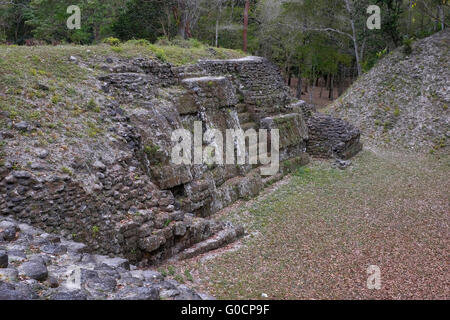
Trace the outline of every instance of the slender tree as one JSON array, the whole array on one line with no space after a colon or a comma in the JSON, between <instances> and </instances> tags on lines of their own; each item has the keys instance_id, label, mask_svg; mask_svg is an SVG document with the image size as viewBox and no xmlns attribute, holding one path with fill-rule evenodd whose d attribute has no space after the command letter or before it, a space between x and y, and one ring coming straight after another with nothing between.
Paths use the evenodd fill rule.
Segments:
<instances>
[{"instance_id":1,"label":"slender tree","mask_svg":"<svg viewBox=\"0 0 450 320\"><path fill-rule=\"evenodd\" d=\"M246 54L247 53L248 45L248 30L249 14L250 4L250 0L246 0L245 5L244 14L244 18L243 37L243 50Z\"/></svg>"}]
</instances>

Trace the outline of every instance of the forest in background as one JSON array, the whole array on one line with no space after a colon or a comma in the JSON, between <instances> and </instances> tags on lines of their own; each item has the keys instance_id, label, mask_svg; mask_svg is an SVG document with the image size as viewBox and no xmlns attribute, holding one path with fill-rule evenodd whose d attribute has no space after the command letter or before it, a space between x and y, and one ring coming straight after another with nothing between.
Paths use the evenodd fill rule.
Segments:
<instances>
[{"instance_id":1,"label":"forest in background","mask_svg":"<svg viewBox=\"0 0 450 320\"><path fill-rule=\"evenodd\" d=\"M70 43L87 45L100 43L112 37L125 41L133 39L145 39L151 42L183 45L183 40L193 38L207 45L242 50L251 54L267 57L279 65L283 71L287 82L301 99L303 91L308 91L308 86L320 86L328 89L328 99L333 100L336 89L338 96L344 91L345 85L369 69L382 57L394 49L403 46L406 53L410 50L412 42L446 28L450 5L447 0L252 0L113 0L106 1L94 0L16 0L0 1L0 43L23 45L58 44ZM366 25L368 17L367 8L371 5L378 5L381 10L381 30L369 30ZM81 30L69 30L65 24L69 16L67 9L72 4L81 8Z\"/></svg>"}]
</instances>

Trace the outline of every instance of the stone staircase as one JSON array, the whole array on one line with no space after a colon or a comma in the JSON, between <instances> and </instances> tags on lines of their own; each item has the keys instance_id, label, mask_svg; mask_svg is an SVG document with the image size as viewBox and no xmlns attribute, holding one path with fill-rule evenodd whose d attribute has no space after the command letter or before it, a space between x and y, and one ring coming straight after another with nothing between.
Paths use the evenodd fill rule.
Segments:
<instances>
[{"instance_id":1,"label":"stone staircase","mask_svg":"<svg viewBox=\"0 0 450 320\"><path fill-rule=\"evenodd\" d=\"M195 65L190 66L174 68L174 73L175 73L180 81L191 78L197 78L204 77L208 75L205 70L202 69Z\"/></svg>"},{"instance_id":2,"label":"stone staircase","mask_svg":"<svg viewBox=\"0 0 450 320\"><path fill-rule=\"evenodd\" d=\"M244 104L238 104L237 107L239 121L241 126L242 130L247 131L245 130L253 129L257 130L259 128L258 127L257 123L255 123L251 114L247 108L248 107Z\"/></svg>"},{"instance_id":3,"label":"stone staircase","mask_svg":"<svg viewBox=\"0 0 450 320\"><path fill-rule=\"evenodd\" d=\"M244 231L243 227L235 227L230 225L219 232L212 237L193 246L183 251L177 255L167 261L169 262L190 259L205 253L222 248L234 242L238 239L244 236Z\"/></svg>"}]
</instances>

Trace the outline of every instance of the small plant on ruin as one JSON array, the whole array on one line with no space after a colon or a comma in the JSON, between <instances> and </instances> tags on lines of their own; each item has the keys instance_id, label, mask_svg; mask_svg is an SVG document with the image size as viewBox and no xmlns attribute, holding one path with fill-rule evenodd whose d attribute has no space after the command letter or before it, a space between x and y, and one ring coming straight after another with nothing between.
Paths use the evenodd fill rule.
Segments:
<instances>
[{"instance_id":1,"label":"small plant on ruin","mask_svg":"<svg viewBox=\"0 0 450 320\"><path fill-rule=\"evenodd\" d=\"M193 277L190 272L190 270L186 269L184 273L185 277L188 281L193 282Z\"/></svg>"},{"instance_id":2,"label":"small plant on ruin","mask_svg":"<svg viewBox=\"0 0 450 320\"><path fill-rule=\"evenodd\" d=\"M62 167L64 168L61 168L62 173L66 174L70 176L74 175L73 174L72 170L66 167Z\"/></svg>"},{"instance_id":3,"label":"small plant on ruin","mask_svg":"<svg viewBox=\"0 0 450 320\"><path fill-rule=\"evenodd\" d=\"M412 37L406 37L403 41L403 53L406 55L410 55L412 53L413 49L412 50L412 45L415 39Z\"/></svg>"},{"instance_id":4,"label":"small plant on ruin","mask_svg":"<svg viewBox=\"0 0 450 320\"><path fill-rule=\"evenodd\" d=\"M178 275L175 275L174 279L178 282L182 284L185 283L185 282L182 276L177 274Z\"/></svg>"},{"instance_id":5,"label":"small plant on ruin","mask_svg":"<svg viewBox=\"0 0 450 320\"><path fill-rule=\"evenodd\" d=\"M100 228L97 226L93 226L92 228L92 232L94 236L100 231Z\"/></svg>"},{"instance_id":6,"label":"small plant on ruin","mask_svg":"<svg viewBox=\"0 0 450 320\"><path fill-rule=\"evenodd\" d=\"M95 98L91 98L88 102L86 106L87 109L91 111L97 112L98 113L100 112L100 108L99 107L94 99Z\"/></svg>"},{"instance_id":7,"label":"small plant on ruin","mask_svg":"<svg viewBox=\"0 0 450 320\"><path fill-rule=\"evenodd\" d=\"M175 275L175 268L172 266L168 266L167 270L168 274L168 275L173 276Z\"/></svg>"},{"instance_id":8,"label":"small plant on ruin","mask_svg":"<svg viewBox=\"0 0 450 320\"><path fill-rule=\"evenodd\" d=\"M158 153L160 149L160 147L156 145L145 145L143 149L144 152L147 157L148 161L153 165L157 165L160 164L160 161L158 157Z\"/></svg>"}]
</instances>

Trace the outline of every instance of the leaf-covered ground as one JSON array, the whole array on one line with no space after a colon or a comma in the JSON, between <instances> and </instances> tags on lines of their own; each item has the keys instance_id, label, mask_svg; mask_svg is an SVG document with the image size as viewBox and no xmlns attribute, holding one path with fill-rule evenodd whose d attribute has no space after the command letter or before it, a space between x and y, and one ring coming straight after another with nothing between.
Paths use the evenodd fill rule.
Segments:
<instances>
[{"instance_id":1,"label":"leaf-covered ground","mask_svg":"<svg viewBox=\"0 0 450 320\"><path fill-rule=\"evenodd\" d=\"M265 294L272 299L450 299L449 256L449 171L450 163L448 157L426 156L374 150L366 150L355 158L353 166L345 171L332 169L329 162L313 161L307 169L301 169L275 191L235 210L226 215L245 224L250 234L239 246L220 255L209 255L178 263L169 267L172 274L181 279L187 274L186 281L194 281L194 285L222 299L261 299ZM381 271L381 290L367 290L367 269L369 265L378 265Z\"/></svg>"}]
</instances>

